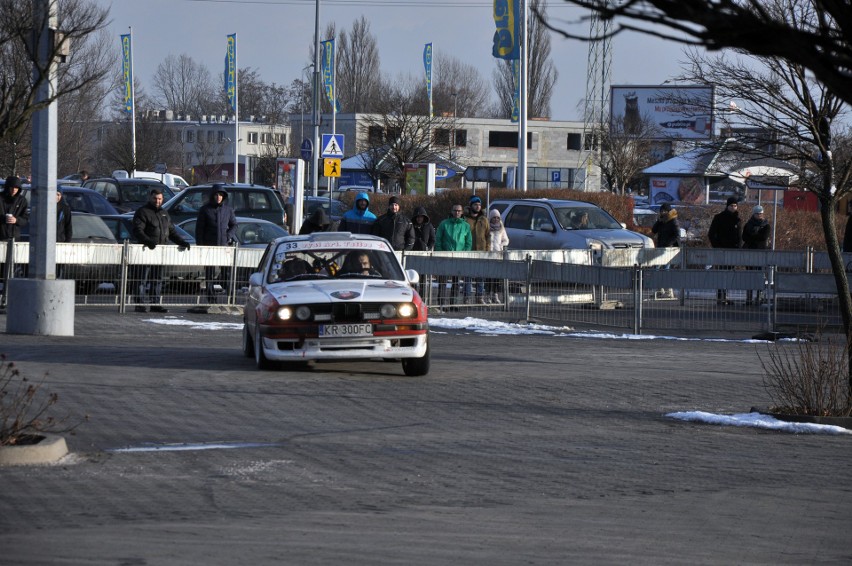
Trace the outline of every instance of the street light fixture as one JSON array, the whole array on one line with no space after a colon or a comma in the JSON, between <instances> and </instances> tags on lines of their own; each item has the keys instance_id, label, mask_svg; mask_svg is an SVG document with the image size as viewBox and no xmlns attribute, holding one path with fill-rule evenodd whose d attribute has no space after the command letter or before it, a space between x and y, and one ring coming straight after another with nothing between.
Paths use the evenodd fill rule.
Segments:
<instances>
[{"instance_id":1,"label":"street light fixture","mask_svg":"<svg viewBox=\"0 0 852 566\"><path fill-rule=\"evenodd\" d=\"M454 103L453 114L453 123L451 145L450 144L449 157L450 161L453 161L453 154L454 148L456 144L457 110L457 99L458 93L454 92L450 94L453 98Z\"/></svg>"}]
</instances>

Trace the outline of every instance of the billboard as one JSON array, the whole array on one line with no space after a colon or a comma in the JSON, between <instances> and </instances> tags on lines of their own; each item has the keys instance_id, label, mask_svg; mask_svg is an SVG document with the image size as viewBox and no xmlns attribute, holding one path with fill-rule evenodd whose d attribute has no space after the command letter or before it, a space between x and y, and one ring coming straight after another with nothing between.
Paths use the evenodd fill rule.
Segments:
<instances>
[{"instance_id":1,"label":"billboard","mask_svg":"<svg viewBox=\"0 0 852 566\"><path fill-rule=\"evenodd\" d=\"M623 122L624 130L629 132L632 124L644 119L650 120L656 131L651 137L662 140L666 139L703 140L710 139L714 132L714 90L712 86L648 86L623 85L611 87L610 98L610 118L612 123Z\"/></svg>"}]
</instances>

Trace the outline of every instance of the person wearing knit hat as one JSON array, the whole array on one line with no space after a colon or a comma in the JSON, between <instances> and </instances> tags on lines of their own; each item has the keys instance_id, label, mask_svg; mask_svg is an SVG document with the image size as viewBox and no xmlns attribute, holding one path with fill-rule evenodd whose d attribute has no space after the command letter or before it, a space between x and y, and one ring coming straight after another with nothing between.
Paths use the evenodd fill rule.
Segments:
<instances>
[{"instance_id":1,"label":"person wearing knit hat","mask_svg":"<svg viewBox=\"0 0 852 566\"><path fill-rule=\"evenodd\" d=\"M656 235L656 246L659 248L672 247L680 247L681 228L679 224L677 210L672 208L671 204L667 202L661 205L659 211L659 217L652 227L652 233ZM655 293L655 298L662 299L672 299L676 298L673 288L663 288Z\"/></svg>"},{"instance_id":2,"label":"person wearing knit hat","mask_svg":"<svg viewBox=\"0 0 852 566\"><path fill-rule=\"evenodd\" d=\"M743 248L748 249L760 249L765 250L770 249L771 224L764 217L764 208L760 205L756 205L752 210L752 215L744 226L742 234ZM746 296L746 304L752 304L754 294L753 290L748 290ZM761 294L758 290L757 300L760 301Z\"/></svg>"},{"instance_id":3,"label":"person wearing knit hat","mask_svg":"<svg viewBox=\"0 0 852 566\"><path fill-rule=\"evenodd\" d=\"M729 197L724 210L714 216L708 232L708 237L713 248L717 248L736 249L741 247L741 237L742 229L741 220L738 213L738 199L735 197ZM727 298L727 291L724 289L717 289L717 304L722 305L730 304ZM721 266L720 269L731 269L731 266Z\"/></svg>"},{"instance_id":4,"label":"person wearing knit hat","mask_svg":"<svg viewBox=\"0 0 852 566\"><path fill-rule=\"evenodd\" d=\"M484 212L481 198L473 194L469 200L468 211L464 218L470 226L472 237L472 251L490 251L490 231L489 220ZM476 301L481 304L485 304L485 282L483 278L476 278ZM465 302L472 303L474 299L472 295L473 289L470 281L466 281L464 290Z\"/></svg>"},{"instance_id":5,"label":"person wearing knit hat","mask_svg":"<svg viewBox=\"0 0 852 566\"><path fill-rule=\"evenodd\" d=\"M412 249L414 245L415 237L414 229L410 219L400 212L400 200L398 196L391 196L388 201L388 208L386 213L378 218L373 224L372 229L372 234L385 238L391 245L394 250L399 251L408 251Z\"/></svg>"},{"instance_id":6,"label":"person wearing knit hat","mask_svg":"<svg viewBox=\"0 0 852 566\"><path fill-rule=\"evenodd\" d=\"M20 239L21 228L27 225L29 216L28 209L28 204L26 199L21 192L22 184L19 177L13 175L6 178L3 191L0 195L0 240Z\"/></svg>"}]
</instances>

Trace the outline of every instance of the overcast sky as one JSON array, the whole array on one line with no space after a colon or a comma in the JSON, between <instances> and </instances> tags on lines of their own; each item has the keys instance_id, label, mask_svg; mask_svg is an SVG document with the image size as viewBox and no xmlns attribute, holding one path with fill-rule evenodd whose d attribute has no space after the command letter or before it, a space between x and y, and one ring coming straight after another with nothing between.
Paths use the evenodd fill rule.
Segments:
<instances>
[{"instance_id":1,"label":"overcast sky","mask_svg":"<svg viewBox=\"0 0 852 566\"><path fill-rule=\"evenodd\" d=\"M120 36L133 27L135 73L149 95L153 92L150 82L157 67L169 54L186 54L209 68L216 78L222 76L227 34L238 33L238 66L256 68L265 81L287 85L301 76L304 67L310 63L308 47L313 42L316 0L94 0L100 4L111 7L111 23L107 31L114 36L117 56ZM491 0L320 0L321 35L328 23L335 22L338 30L351 28L352 23L363 14L370 23L372 33L377 39L383 70L395 76L400 74L423 77L422 51L425 44L432 42L436 54L450 55L477 67L489 86L495 63L490 51L494 32ZM612 84L659 84L677 74L683 57L681 46L634 34L613 41ZM583 110L578 107L585 95L588 48L587 44L554 36L552 40L552 59L559 74L551 107L554 120L579 120ZM556 21L577 21L584 13L560 1L549 0L549 14ZM575 24L571 29L587 35L587 24Z\"/></svg>"}]
</instances>

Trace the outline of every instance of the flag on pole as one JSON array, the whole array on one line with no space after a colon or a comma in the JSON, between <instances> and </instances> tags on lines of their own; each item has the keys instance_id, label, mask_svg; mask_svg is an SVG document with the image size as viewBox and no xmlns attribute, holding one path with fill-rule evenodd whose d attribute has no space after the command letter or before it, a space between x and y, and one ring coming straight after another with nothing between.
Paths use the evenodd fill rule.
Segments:
<instances>
[{"instance_id":1,"label":"flag on pole","mask_svg":"<svg viewBox=\"0 0 852 566\"><path fill-rule=\"evenodd\" d=\"M432 71L433 49L433 45L431 42L424 45L423 59L424 63L426 84L427 96L429 103L429 117L433 118L432 87Z\"/></svg>"},{"instance_id":2,"label":"flag on pole","mask_svg":"<svg viewBox=\"0 0 852 566\"><path fill-rule=\"evenodd\" d=\"M510 60L520 59L520 24L521 20L520 9L521 0L493 0L493 18L497 27L493 38L492 57Z\"/></svg>"},{"instance_id":3,"label":"flag on pole","mask_svg":"<svg viewBox=\"0 0 852 566\"><path fill-rule=\"evenodd\" d=\"M237 104L236 51L236 34L227 35L227 50L225 58L224 87L231 108L235 113L237 110Z\"/></svg>"},{"instance_id":4,"label":"flag on pole","mask_svg":"<svg viewBox=\"0 0 852 566\"><path fill-rule=\"evenodd\" d=\"M131 35L129 34L120 35L122 50L122 63L124 87L124 113L133 114L133 80Z\"/></svg>"},{"instance_id":5,"label":"flag on pole","mask_svg":"<svg viewBox=\"0 0 852 566\"><path fill-rule=\"evenodd\" d=\"M323 82L323 87L325 91L328 102L334 106L334 111L339 112L340 108L339 101L336 101L334 89L335 72L334 51L334 39L321 41L321 70Z\"/></svg>"},{"instance_id":6,"label":"flag on pole","mask_svg":"<svg viewBox=\"0 0 852 566\"><path fill-rule=\"evenodd\" d=\"M511 122L514 123L518 123L520 115L520 75L521 63L520 59L509 60L512 73L513 93L512 101Z\"/></svg>"}]
</instances>

